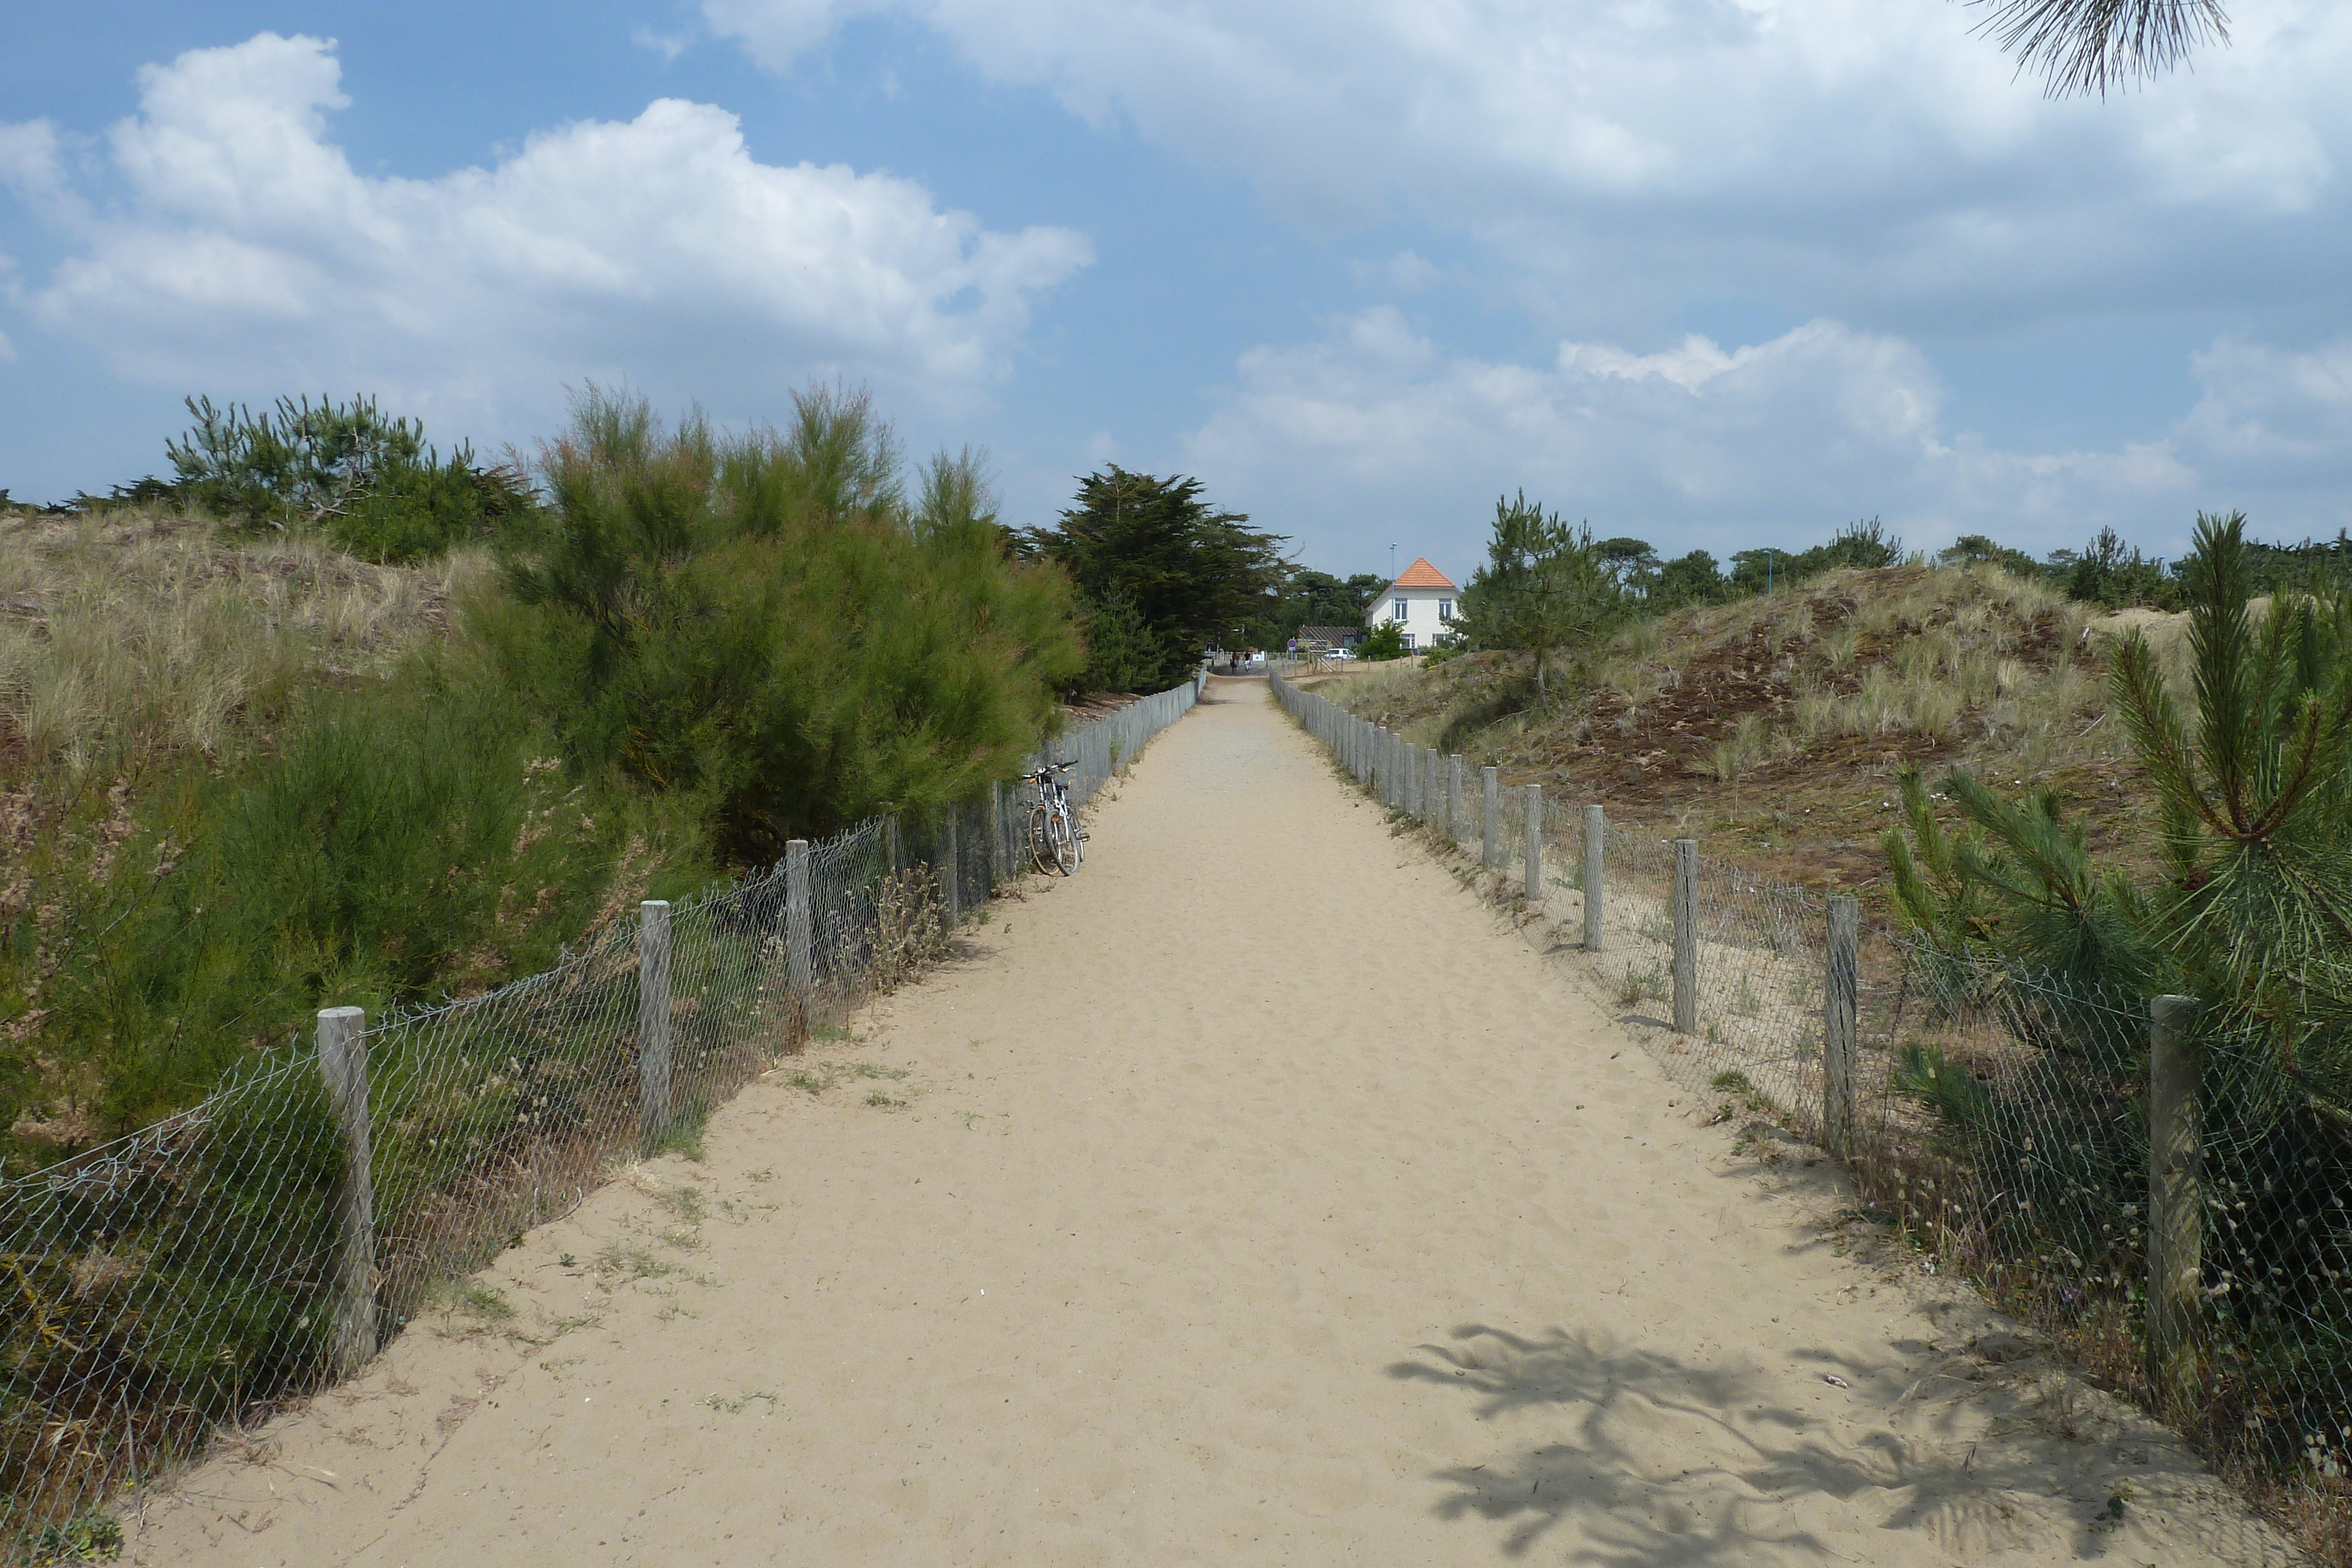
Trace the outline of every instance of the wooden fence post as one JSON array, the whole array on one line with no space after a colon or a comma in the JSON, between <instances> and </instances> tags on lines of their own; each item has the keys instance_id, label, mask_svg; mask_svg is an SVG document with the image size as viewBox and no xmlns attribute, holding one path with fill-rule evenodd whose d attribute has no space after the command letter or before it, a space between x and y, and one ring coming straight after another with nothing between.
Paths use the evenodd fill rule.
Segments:
<instances>
[{"instance_id":1,"label":"wooden fence post","mask_svg":"<svg viewBox=\"0 0 2352 1568\"><path fill-rule=\"evenodd\" d=\"M959 831L960 806L951 803L945 813L944 834L944 862L940 873L946 925L951 930L961 922L961 893Z\"/></svg>"},{"instance_id":2,"label":"wooden fence post","mask_svg":"<svg viewBox=\"0 0 2352 1568\"><path fill-rule=\"evenodd\" d=\"M1674 841L1675 861L1672 917L1673 954L1673 1027L1676 1032L1687 1035L1696 1033L1696 956L1697 844L1695 839L1684 838Z\"/></svg>"},{"instance_id":3,"label":"wooden fence post","mask_svg":"<svg viewBox=\"0 0 2352 1568\"><path fill-rule=\"evenodd\" d=\"M989 820L991 827L988 851L989 891L992 894L1005 880L1004 790L1001 782L992 781L989 788Z\"/></svg>"},{"instance_id":4,"label":"wooden fence post","mask_svg":"<svg viewBox=\"0 0 2352 1568\"><path fill-rule=\"evenodd\" d=\"M1823 1075L1823 1126L1825 1142L1831 1154L1849 1159L1854 1152L1854 1072L1857 1044L1859 901L1855 894L1833 894L1829 898L1824 996Z\"/></svg>"},{"instance_id":5,"label":"wooden fence post","mask_svg":"<svg viewBox=\"0 0 2352 1568\"><path fill-rule=\"evenodd\" d=\"M1501 816L1499 774L1497 767L1486 766L1481 768L1483 801L1482 844L1482 863L1488 867L1498 867L1501 862L1499 839Z\"/></svg>"},{"instance_id":6,"label":"wooden fence post","mask_svg":"<svg viewBox=\"0 0 2352 1568\"><path fill-rule=\"evenodd\" d=\"M804 1017L811 1009L814 972L813 929L811 902L810 848L807 840L793 840L786 844L786 938L787 978L790 988ZM890 818L894 869L898 860L898 820Z\"/></svg>"},{"instance_id":7,"label":"wooden fence post","mask_svg":"<svg viewBox=\"0 0 2352 1568\"><path fill-rule=\"evenodd\" d=\"M1449 845L1457 845L1463 836L1464 815L1463 809L1465 762L1461 754L1453 754L1448 760L1448 776L1446 836Z\"/></svg>"},{"instance_id":8,"label":"wooden fence post","mask_svg":"<svg viewBox=\"0 0 2352 1568\"><path fill-rule=\"evenodd\" d=\"M640 1087L640 1148L649 1155L667 1130L672 1110L671 1052L670 1049L671 906L665 901L643 901L640 907L639 971L640 991L638 1041Z\"/></svg>"},{"instance_id":9,"label":"wooden fence post","mask_svg":"<svg viewBox=\"0 0 2352 1568\"><path fill-rule=\"evenodd\" d=\"M2165 995L2151 1001L2149 1207L2147 1253L2148 1375L2159 1416L2193 1410L2202 1395L2200 1337L2204 1302L2202 1285L2201 1098L2203 1041L2195 1029L2195 1002L2188 997Z\"/></svg>"},{"instance_id":10,"label":"wooden fence post","mask_svg":"<svg viewBox=\"0 0 2352 1568\"><path fill-rule=\"evenodd\" d=\"M346 1144L346 1159L335 1206L338 1248L333 1287L332 1370L339 1378L355 1375L377 1350L369 1089L363 1009L352 1006L321 1009L317 1015L316 1041L321 1073Z\"/></svg>"},{"instance_id":11,"label":"wooden fence post","mask_svg":"<svg viewBox=\"0 0 2352 1568\"><path fill-rule=\"evenodd\" d=\"M1524 787L1525 814L1526 818L1524 853L1524 896L1540 905L1544 897L1542 843L1543 808L1540 785L1529 784Z\"/></svg>"},{"instance_id":12,"label":"wooden fence post","mask_svg":"<svg viewBox=\"0 0 2352 1568\"><path fill-rule=\"evenodd\" d=\"M1584 948L1591 953L1604 950L1603 925L1605 886L1605 823L1602 806L1594 802L1584 807L1583 876L1582 883Z\"/></svg>"}]
</instances>

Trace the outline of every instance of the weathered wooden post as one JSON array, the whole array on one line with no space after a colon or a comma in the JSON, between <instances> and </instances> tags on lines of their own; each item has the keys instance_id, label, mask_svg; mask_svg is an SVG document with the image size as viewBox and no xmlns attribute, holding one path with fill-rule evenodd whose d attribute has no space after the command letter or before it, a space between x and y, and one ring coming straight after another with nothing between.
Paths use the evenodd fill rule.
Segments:
<instances>
[{"instance_id":1,"label":"weathered wooden post","mask_svg":"<svg viewBox=\"0 0 2352 1568\"><path fill-rule=\"evenodd\" d=\"M793 997L805 1013L812 1002L814 964L809 841L795 839L786 844L786 937L787 979ZM894 868L898 862L898 819L890 818Z\"/></svg>"},{"instance_id":2,"label":"weathered wooden post","mask_svg":"<svg viewBox=\"0 0 2352 1568\"><path fill-rule=\"evenodd\" d=\"M992 781L989 787L989 813L988 876L989 891L992 895L1004 880L1004 791L1001 782Z\"/></svg>"},{"instance_id":3,"label":"weathered wooden post","mask_svg":"<svg viewBox=\"0 0 2352 1568\"><path fill-rule=\"evenodd\" d=\"M1697 843L1693 838L1674 840L1675 869L1672 917L1673 1027L1680 1034L1696 1033L1697 887Z\"/></svg>"},{"instance_id":4,"label":"weathered wooden post","mask_svg":"<svg viewBox=\"0 0 2352 1568\"><path fill-rule=\"evenodd\" d=\"M1482 849L1482 865L1497 868L1501 863L1499 838L1501 819L1499 772L1497 767L1486 766L1481 768L1483 799Z\"/></svg>"},{"instance_id":5,"label":"weathered wooden post","mask_svg":"<svg viewBox=\"0 0 2352 1568\"><path fill-rule=\"evenodd\" d=\"M1583 810L1582 903L1583 906L1584 948L1591 953L1604 950L1605 850L1605 822L1602 806L1591 802Z\"/></svg>"},{"instance_id":6,"label":"weathered wooden post","mask_svg":"<svg viewBox=\"0 0 2352 1568\"><path fill-rule=\"evenodd\" d=\"M1448 760L1448 776L1446 825L1446 837L1450 845L1458 844L1463 835L1465 761L1461 754L1453 754Z\"/></svg>"},{"instance_id":7,"label":"weathered wooden post","mask_svg":"<svg viewBox=\"0 0 2352 1568\"><path fill-rule=\"evenodd\" d=\"M945 813L943 835L943 863L940 871L945 925L951 930L961 922L961 890L959 830L960 807L950 803Z\"/></svg>"},{"instance_id":8,"label":"weathered wooden post","mask_svg":"<svg viewBox=\"0 0 2352 1568\"><path fill-rule=\"evenodd\" d=\"M1843 1159L1851 1157L1854 1150L1854 1075L1857 1043L1859 901L1853 894L1832 894L1828 901L1828 936L1825 964L1823 1061L1823 1124L1825 1144L1831 1152Z\"/></svg>"},{"instance_id":9,"label":"weathered wooden post","mask_svg":"<svg viewBox=\"0 0 2352 1568\"><path fill-rule=\"evenodd\" d=\"M1444 783L1443 758L1435 747L1423 748L1424 767L1422 820L1424 826L1435 826L1444 811L1445 796Z\"/></svg>"},{"instance_id":10,"label":"weathered wooden post","mask_svg":"<svg viewBox=\"0 0 2352 1568\"><path fill-rule=\"evenodd\" d=\"M640 907L639 971L640 991L638 1045L640 1088L640 1147L649 1155L668 1129L672 1102L670 1032L671 908L667 901L643 901Z\"/></svg>"},{"instance_id":11,"label":"weathered wooden post","mask_svg":"<svg viewBox=\"0 0 2352 1568\"><path fill-rule=\"evenodd\" d=\"M1542 830L1543 817L1541 788L1538 783L1524 786L1525 815L1524 896L1540 904L1544 897L1542 851Z\"/></svg>"},{"instance_id":12,"label":"weathered wooden post","mask_svg":"<svg viewBox=\"0 0 2352 1568\"><path fill-rule=\"evenodd\" d=\"M2147 1255L2147 1322L2148 1374L2159 1415L2193 1410L2202 1395L2200 1343L2204 1301L2202 1284L2201 1101L2202 1040L2195 1030L2195 1002L2189 997L2165 994L2151 1001L2149 1207Z\"/></svg>"},{"instance_id":13,"label":"weathered wooden post","mask_svg":"<svg viewBox=\"0 0 2352 1568\"><path fill-rule=\"evenodd\" d=\"M377 1350L369 1089L363 1009L340 1006L318 1012L315 1036L321 1074L346 1144L345 1163L335 1204L338 1253L334 1271L331 1347L332 1369L337 1377L353 1376Z\"/></svg>"}]
</instances>

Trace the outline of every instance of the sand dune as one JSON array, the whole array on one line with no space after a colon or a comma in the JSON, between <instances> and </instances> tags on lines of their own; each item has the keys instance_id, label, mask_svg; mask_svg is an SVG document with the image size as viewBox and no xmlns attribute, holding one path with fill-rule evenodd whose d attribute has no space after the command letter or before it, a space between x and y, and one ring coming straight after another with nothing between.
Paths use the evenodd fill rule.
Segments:
<instances>
[{"instance_id":1,"label":"sand dune","mask_svg":"<svg viewBox=\"0 0 2352 1568\"><path fill-rule=\"evenodd\" d=\"M712 1119L706 1160L654 1162L511 1249L445 1313L413 1326L361 1381L282 1418L148 1500L128 1556L152 1564L717 1563L1936 1563L2286 1562L2288 1555L2163 1432L2063 1382L2025 1340L1861 1229L1841 1229L1834 1176L1797 1151L1741 1145L1521 939L1350 794L1253 683L1232 683L1161 739L1096 812L1087 869L994 907L951 967L852 1020L853 1037L796 1059Z\"/></svg>"}]
</instances>

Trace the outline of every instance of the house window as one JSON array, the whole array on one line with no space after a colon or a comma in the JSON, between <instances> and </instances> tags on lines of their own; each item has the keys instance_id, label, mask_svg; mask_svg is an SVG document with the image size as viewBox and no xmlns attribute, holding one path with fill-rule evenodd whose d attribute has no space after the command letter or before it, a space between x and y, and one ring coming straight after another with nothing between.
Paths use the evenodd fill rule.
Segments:
<instances>
[{"instance_id":1,"label":"house window","mask_svg":"<svg viewBox=\"0 0 2352 1568\"><path fill-rule=\"evenodd\" d=\"M1407 621L1409 601L1402 599L1396 599L1391 601L1391 620L1392 623L1402 624Z\"/></svg>"},{"instance_id":2,"label":"house window","mask_svg":"<svg viewBox=\"0 0 2352 1568\"><path fill-rule=\"evenodd\" d=\"M1404 648L1408 651L1414 651L1416 644L1416 639L1415 634L1408 632L1403 634L1402 639Z\"/></svg>"},{"instance_id":3,"label":"house window","mask_svg":"<svg viewBox=\"0 0 2352 1568\"><path fill-rule=\"evenodd\" d=\"M1441 599L1438 602L1438 613L1441 621L1452 619L1454 612L1454 601L1449 599Z\"/></svg>"}]
</instances>

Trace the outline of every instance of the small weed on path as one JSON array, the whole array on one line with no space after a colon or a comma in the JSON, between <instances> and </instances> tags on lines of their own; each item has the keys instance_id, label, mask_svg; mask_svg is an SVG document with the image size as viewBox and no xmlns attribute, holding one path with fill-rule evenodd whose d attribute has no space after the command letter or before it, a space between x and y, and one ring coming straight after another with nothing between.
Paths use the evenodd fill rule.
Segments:
<instances>
[{"instance_id":1,"label":"small weed on path","mask_svg":"<svg viewBox=\"0 0 2352 1568\"><path fill-rule=\"evenodd\" d=\"M772 1411L779 1403L778 1396L768 1390L755 1389L732 1397L714 1394L707 1396L700 1402L709 1408L729 1414L740 1413L755 1402L765 1401Z\"/></svg>"},{"instance_id":2,"label":"small weed on path","mask_svg":"<svg viewBox=\"0 0 2352 1568\"><path fill-rule=\"evenodd\" d=\"M598 1256L597 1263L600 1272L611 1275L623 1275L635 1280L661 1278L676 1271L676 1266L655 1255L650 1249L633 1242L614 1241L607 1244Z\"/></svg>"}]
</instances>

